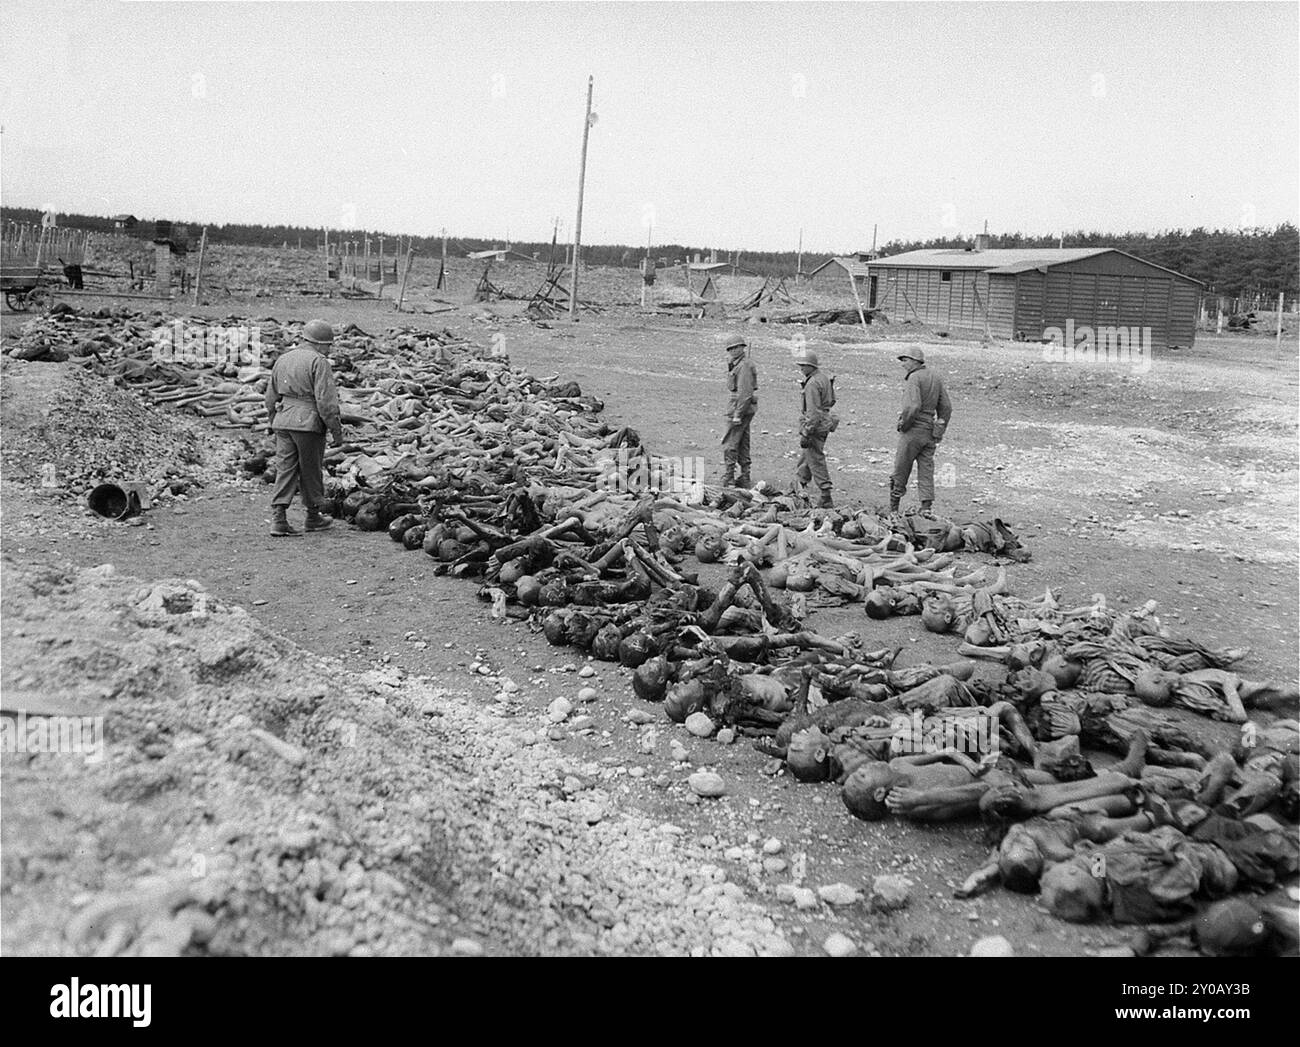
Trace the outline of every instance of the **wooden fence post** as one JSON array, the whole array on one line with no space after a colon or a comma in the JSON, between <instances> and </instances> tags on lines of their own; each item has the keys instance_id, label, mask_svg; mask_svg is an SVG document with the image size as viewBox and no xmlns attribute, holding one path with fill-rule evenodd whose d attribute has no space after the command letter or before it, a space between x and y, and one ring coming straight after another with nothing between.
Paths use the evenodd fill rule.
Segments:
<instances>
[{"instance_id":1,"label":"wooden fence post","mask_svg":"<svg viewBox=\"0 0 1300 1047\"><path fill-rule=\"evenodd\" d=\"M203 273L205 258L207 230L205 226L202 231L193 292L193 304L197 306L200 302L200 298L202 291Z\"/></svg>"}]
</instances>

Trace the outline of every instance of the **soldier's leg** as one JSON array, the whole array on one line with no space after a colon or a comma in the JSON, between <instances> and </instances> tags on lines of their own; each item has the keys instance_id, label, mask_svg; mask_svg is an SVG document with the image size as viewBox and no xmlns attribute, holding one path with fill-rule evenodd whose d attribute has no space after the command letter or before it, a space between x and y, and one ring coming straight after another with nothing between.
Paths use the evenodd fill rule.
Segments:
<instances>
[{"instance_id":1,"label":"soldier's leg","mask_svg":"<svg viewBox=\"0 0 1300 1047\"><path fill-rule=\"evenodd\" d=\"M809 449L801 447L795 470L795 476L796 482L799 487L805 486L810 482L812 475L809 463Z\"/></svg>"},{"instance_id":2,"label":"soldier's leg","mask_svg":"<svg viewBox=\"0 0 1300 1047\"><path fill-rule=\"evenodd\" d=\"M936 446L931 434L926 430L926 438L916 458L918 483L918 491L923 507L927 509L931 507L935 496L934 481L934 456Z\"/></svg>"},{"instance_id":3,"label":"soldier's leg","mask_svg":"<svg viewBox=\"0 0 1300 1047\"><path fill-rule=\"evenodd\" d=\"M303 503L310 512L317 512L324 501L323 460L326 437L324 433L308 432L295 432L293 435L297 446L300 475L300 485Z\"/></svg>"},{"instance_id":4,"label":"soldier's leg","mask_svg":"<svg viewBox=\"0 0 1300 1047\"><path fill-rule=\"evenodd\" d=\"M750 454L751 438L752 414L742 420L740 427L740 436L738 441L736 459L739 469L738 484L742 487L748 487L752 485L750 472L751 460Z\"/></svg>"},{"instance_id":5,"label":"soldier's leg","mask_svg":"<svg viewBox=\"0 0 1300 1047\"><path fill-rule=\"evenodd\" d=\"M733 483L737 464L738 453L744 425L732 422L728 424L722 439L723 459L723 486L729 486Z\"/></svg>"},{"instance_id":6,"label":"soldier's leg","mask_svg":"<svg viewBox=\"0 0 1300 1047\"><path fill-rule=\"evenodd\" d=\"M919 451L919 447L915 438L916 431L915 427L907 433L899 434L891 482L891 509L896 509L906 491L913 464Z\"/></svg>"},{"instance_id":7,"label":"soldier's leg","mask_svg":"<svg viewBox=\"0 0 1300 1047\"><path fill-rule=\"evenodd\" d=\"M300 473L298 449L293 436L298 434L278 429L275 433L276 447L276 473L271 506L282 509L288 507L299 487Z\"/></svg>"},{"instance_id":8,"label":"soldier's leg","mask_svg":"<svg viewBox=\"0 0 1300 1047\"><path fill-rule=\"evenodd\" d=\"M287 519L287 509L299 487L300 475L300 466L297 447L294 438L298 434L286 431L276 431L276 474L272 498L273 520L271 536L296 536L300 533L290 526Z\"/></svg>"},{"instance_id":9,"label":"soldier's leg","mask_svg":"<svg viewBox=\"0 0 1300 1047\"><path fill-rule=\"evenodd\" d=\"M825 449L826 435L819 435L812 439L808 452L809 463L813 481L823 494L828 494L831 490L832 486L825 455Z\"/></svg>"}]
</instances>

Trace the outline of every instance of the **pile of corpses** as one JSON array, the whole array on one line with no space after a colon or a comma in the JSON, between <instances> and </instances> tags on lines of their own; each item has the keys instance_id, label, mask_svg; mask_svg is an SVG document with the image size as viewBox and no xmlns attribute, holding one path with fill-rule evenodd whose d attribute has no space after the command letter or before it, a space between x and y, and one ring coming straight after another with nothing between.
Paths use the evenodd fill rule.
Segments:
<instances>
[{"instance_id":1,"label":"pile of corpses","mask_svg":"<svg viewBox=\"0 0 1300 1047\"><path fill-rule=\"evenodd\" d=\"M749 736L800 781L837 783L847 810L858 818L936 821L982 817L1001 840L988 862L957 893L968 897L995 884L1040 895L1048 910L1071 921L1110 920L1147 927L1136 947L1145 951L1178 934L1192 935L1205 952L1292 952L1296 947L1295 873L1299 735L1297 690L1242 678L1230 668L1246 654L1171 637L1148 606L1127 614L1110 609L1103 599L1065 609L1051 592L1029 601L1009 594L1004 566L962 567L958 554L982 551L1015 562L1029 555L1006 525L853 512L811 513L797 497L761 490L740 493L688 482L647 489L645 479L672 474L629 429L613 429L575 401L522 397L502 411L496 392L514 381L478 371L470 402L458 405L459 430L426 420L431 436L407 444L404 461L375 480L344 471L333 486L336 514L434 558L441 572L476 578L495 616L529 619L552 644L573 646L632 670L635 694L702 736L724 728ZM953 663L894 668L897 648L871 649L857 632L830 638L804 626L812 608L857 602L872 619L914 613L926 629L955 638Z\"/></svg>"},{"instance_id":2,"label":"pile of corpses","mask_svg":"<svg viewBox=\"0 0 1300 1047\"><path fill-rule=\"evenodd\" d=\"M451 335L397 330L375 338L344 331L332 359L342 391L349 442L327 456L335 515L433 559L437 572L474 579L496 617L527 620L553 644L573 646L632 670L635 693L702 737L724 728L747 736L799 781L838 787L848 812L866 821L983 819L998 842L989 859L957 892L969 897L994 885L1033 894L1062 919L1141 925L1136 951L1188 934L1206 953L1295 952L1300 693L1232 671L1246 651L1213 649L1169 634L1149 606L1121 613L1101 599L1066 608L1053 591L1025 600L1009 592L1005 564L1029 558L1017 536L1000 520L959 523L919 516L846 511L812 512L801 498L777 491L717 489L647 448L634 430L609 425L576 384L537 380ZM872 621L906 614L954 642L952 663L895 667L898 650L864 642ZM864 630L825 637L805 625L813 609L858 604L863 608ZM170 364L119 367L123 382L181 389L189 379ZM257 388L257 376L206 374L197 381L210 397L214 377ZM274 468L265 447L244 464L251 476Z\"/></svg>"},{"instance_id":3,"label":"pile of corpses","mask_svg":"<svg viewBox=\"0 0 1300 1047\"><path fill-rule=\"evenodd\" d=\"M602 425L591 411L542 399L515 403L509 424L491 429L462 422L456 441L412 444L404 466L365 486L357 475L333 485L337 514L436 559L440 571L478 579L495 615L529 619L553 644L573 646L632 670L635 694L701 735L726 727L751 737L800 781L838 783L846 809L863 820L984 818L1003 837L993 856L958 892L969 896L999 881L1011 890L1041 891L1044 904L1064 920L1152 924L1139 945L1149 949L1175 932L1192 934L1207 952L1294 951L1296 906L1282 886L1297 873L1298 759L1297 690L1243 678L1230 669L1246 654L1168 636L1150 607L1119 614L1103 600L1063 609L1052 592L1028 601L1009 594L1004 567L962 568L958 552L988 552L1014 561L1028 554L1002 522L967 524L865 512L813 514L794 496L697 486L668 494L638 485L638 477L663 475L664 467L629 430ZM855 602L873 619L915 613L925 628L956 640L953 664L894 668L897 649L869 649L858 632L828 638L804 627L811 608ZM709 563L723 566L720 585L700 578Z\"/></svg>"}]
</instances>

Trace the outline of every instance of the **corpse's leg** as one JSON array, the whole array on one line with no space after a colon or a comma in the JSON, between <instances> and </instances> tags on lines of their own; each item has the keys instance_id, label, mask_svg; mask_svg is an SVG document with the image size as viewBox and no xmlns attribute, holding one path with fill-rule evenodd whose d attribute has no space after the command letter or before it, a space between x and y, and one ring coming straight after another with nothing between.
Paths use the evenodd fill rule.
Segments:
<instances>
[{"instance_id":1,"label":"corpse's leg","mask_svg":"<svg viewBox=\"0 0 1300 1047\"><path fill-rule=\"evenodd\" d=\"M1153 826L1151 817L1145 813L1122 817L1111 817L1102 812L1090 812L1071 817L1079 829L1082 837L1094 843L1104 843L1114 839L1128 831L1148 832Z\"/></svg>"},{"instance_id":2,"label":"corpse's leg","mask_svg":"<svg viewBox=\"0 0 1300 1047\"><path fill-rule=\"evenodd\" d=\"M1231 781L1237 770L1236 762L1229 753L1218 753L1211 760L1205 769L1199 782L1195 800L1200 806L1211 807L1218 804L1226 787Z\"/></svg>"},{"instance_id":3,"label":"corpse's leg","mask_svg":"<svg viewBox=\"0 0 1300 1047\"><path fill-rule=\"evenodd\" d=\"M1129 742L1129 748L1123 760L1110 769L1110 773L1119 774L1134 778L1139 777L1146 764L1146 756L1150 741L1147 731L1139 729L1135 731Z\"/></svg>"},{"instance_id":4,"label":"corpse's leg","mask_svg":"<svg viewBox=\"0 0 1300 1047\"><path fill-rule=\"evenodd\" d=\"M1122 774L1107 772L1093 778L1074 782L1038 786L1028 789L1017 790L1016 802L1007 810L998 810L999 814L1029 816L1048 812L1054 808L1090 800L1100 797L1120 795L1139 784L1135 779Z\"/></svg>"},{"instance_id":5,"label":"corpse's leg","mask_svg":"<svg viewBox=\"0 0 1300 1047\"><path fill-rule=\"evenodd\" d=\"M1010 702L997 702L988 707L987 715L996 716L1002 726L1006 728L1019 745L1031 762L1037 754L1037 746L1032 734L1017 710Z\"/></svg>"},{"instance_id":6,"label":"corpse's leg","mask_svg":"<svg viewBox=\"0 0 1300 1047\"><path fill-rule=\"evenodd\" d=\"M1079 801L1053 808L1045 814L1050 818L1072 818L1078 814L1086 814L1099 813L1103 815L1116 817L1132 815L1136 808L1133 799L1127 795L1110 795Z\"/></svg>"}]
</instances>

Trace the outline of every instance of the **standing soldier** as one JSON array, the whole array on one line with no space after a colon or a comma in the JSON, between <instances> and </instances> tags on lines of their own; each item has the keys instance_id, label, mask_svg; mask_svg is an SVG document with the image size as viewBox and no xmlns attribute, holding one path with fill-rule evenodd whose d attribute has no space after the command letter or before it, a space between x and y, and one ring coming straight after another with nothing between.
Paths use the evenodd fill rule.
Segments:
<instances>
[{"instance_id":1,"label":"standing soldier","mask_svg":"<svg viewBox=\"0 0 1300 1047\"><path fill-rule=\"evenodd\" d=\"M727 388L729 397L726 419L727 427L722 440L724 464L723 486L730 486L734 483L742 488L752 488L750 449L750 429L757 405L757 370L748 352L746 339L737 332L728 332L720 338L722 347L728 354ZM735 475L738 466L739 476Z\"/></svg>"},{"instance_id":2,"label":"standing soldier","mask_svg":"<svg viewBox=\"0 0 1300 1047\"><path fill-rule=\"evenodd\" d=\"M824 448L827 436L837 428L839 419L830 409L837 403L832 379L819 370L817 353L807 349L800 349L796 356L796 362L803 374L800 434L800 446L802 452L796 472L798 483L803 486L815 481L820 493L816 508L833 508L832 485L827 466Z\"/></svg>"},{"instance_id":3,"label":"standing soldier","mask_svg":"<svg viewBox=\"0 0 1300 1047\"><path fill-rule=\"evenodd\" d=\"M274 516L271 536L299 536L287 521L287 509L299 487L307 512L306 531L321 531L334 522L319 511L324 500L323 459L327 431L336 447L342 444L342 430L336 385L328 358L333 338L333 328L324 320L314 320L305 325L299 345L280 356L274 364L265 395L270 429L275 434L277 455L272 505Z\"/></svg>"},{"instance_id":4,"label":"standing soldier","mask_svg":"<svg viewBox=\"0 0 1300 1047\"><path fill-rule=\"evenodd\" d=\"M934 498L934 457L936 446L942 440L951 415L951 405L941 378L926 367L923 349L917 346L897 358L905 368L905 388L902 407L897 426L899 436L891 484L890 510L896 512L905 493L914 461L917 468L917 478L922 512L930 513Z\"/></svg>"}]
</instances>

